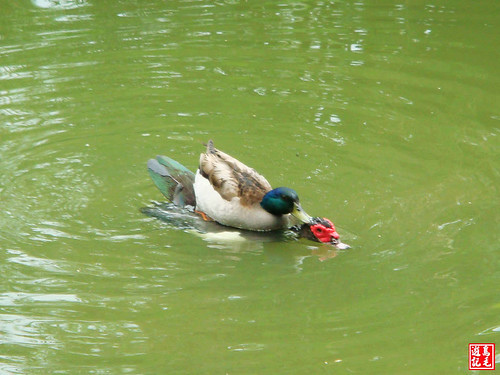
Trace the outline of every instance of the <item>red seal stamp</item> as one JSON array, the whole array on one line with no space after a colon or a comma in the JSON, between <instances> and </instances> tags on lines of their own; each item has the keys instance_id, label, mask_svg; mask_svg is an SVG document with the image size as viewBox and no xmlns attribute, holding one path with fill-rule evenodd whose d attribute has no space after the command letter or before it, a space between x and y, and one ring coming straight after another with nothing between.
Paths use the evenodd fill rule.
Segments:
<instances>
[{"instance_id":1,"label":"red seal stamp","mask_svg":"<svg viewBox=\"0 0 500 375\"><path fill-rule=\"evenodd\" d=\"M469 343L469 370L495 370L495 343Z\"/></svg>"}]
</instances>

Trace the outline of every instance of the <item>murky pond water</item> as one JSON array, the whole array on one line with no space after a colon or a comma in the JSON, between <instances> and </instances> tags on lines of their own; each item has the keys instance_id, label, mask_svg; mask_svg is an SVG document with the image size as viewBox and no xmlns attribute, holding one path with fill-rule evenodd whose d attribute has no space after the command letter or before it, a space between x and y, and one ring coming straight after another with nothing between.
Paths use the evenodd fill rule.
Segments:
<instances>
[{"instance_id":1,"label":"murky pond water","mask_svg":"<svg viewBox=\"0 0 500 375\"><path fill-rule=\"evenodd\" d=\"M500 117L498 30L500 14L497 1L395 2L149 1L34 0L0 2L0 267L0 373L269 374L333 373L338 374L438 374L468 373L467 352L469 342L498 342L500 335L499 149ZM193 170L207 139L265 175L273 186L290 186L299 192L302 204L310 214L331 218L350 250L335 252L326 245L285 237L200 233L142 214L140 209L162 199L146 172L146 161L158 154L169 155Z\"/></svg>"}]
</instances>

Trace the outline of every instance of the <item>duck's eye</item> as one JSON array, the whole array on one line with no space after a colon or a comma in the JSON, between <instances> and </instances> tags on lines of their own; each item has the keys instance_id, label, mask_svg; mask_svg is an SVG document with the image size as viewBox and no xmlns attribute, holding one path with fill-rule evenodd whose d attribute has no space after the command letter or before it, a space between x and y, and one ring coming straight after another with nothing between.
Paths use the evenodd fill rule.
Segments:
<instances>
[{"instance_id":1,"label":"duck's eye","mask_svg":"<svg viewBox=\"0 0 500 375\"><path fill-rule=\"evenodd\" d=\"M322 229L321 228L317 228L315 229L317 233L321 233L322 231Z\"/></svg>"}]
</instances>

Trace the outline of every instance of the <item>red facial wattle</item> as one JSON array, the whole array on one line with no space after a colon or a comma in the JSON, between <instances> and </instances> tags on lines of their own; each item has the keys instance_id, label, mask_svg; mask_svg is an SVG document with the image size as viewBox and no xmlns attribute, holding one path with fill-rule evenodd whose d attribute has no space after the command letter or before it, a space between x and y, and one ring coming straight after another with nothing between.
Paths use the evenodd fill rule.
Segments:
<instances>
[{"instance_id":1,"label":"red facial wattle","mask_svg":"<svg viewBox=\"0 0 500 375\"><path fill-rule=\"evenodd\" d=\"M330 227L320 224L311 225L310 228L312 232L319 241L326 243L331 242L335 239L337 241L340 237L331 221L325 218L322 219L330 225Z\"/></svg>"}]
</instances>

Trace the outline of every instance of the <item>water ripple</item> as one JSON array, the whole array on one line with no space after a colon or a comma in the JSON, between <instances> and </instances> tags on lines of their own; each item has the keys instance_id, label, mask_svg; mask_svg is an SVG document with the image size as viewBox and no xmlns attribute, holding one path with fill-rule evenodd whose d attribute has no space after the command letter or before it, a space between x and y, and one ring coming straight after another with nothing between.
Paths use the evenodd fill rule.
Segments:
<instances>
[{"instance_id":1,"label":"water ripple","mask_svg":"<svg viewBox=\"0 0 500 375\"><path fill-rule=\"evenodd\" d=\"M5 259L7 260L5 261L25 266L32 267L43 270L47 272L54 272L59 273L66 272L60 261L56 261L48 259L36 257L25 253L19 250L9 250L7 251L11 256Z\"/></svg>"},{"instance_id":2,"label":"water ripple","mask_svg":"<svg viewBox=\"0 0 500 375\"><path fill-rule=\"evenodd\" d=\"M40 294L34 293L12 292L5 293L0 293L0 306L9 306L27 304L42 302L50 303L51 302L83 302L80 298L75 295L71 294L52 294L48 293Z\"/></svg>"},{"instance_id":3,"label":"water ripple","mask_svg":"<svg viewBox=\"0 0 500 375\"><path fill-rule=\"evenodd\" d=\"M84 0L31 0L32 4L37 7L42 9L46 9L67 10L74 9L84 7L89 5L88 1Z\"/></svg>"},{"instance_id":4,"label":"water ripple","mask_svg":"<svg viewBox=\"0 0 500 375\"><path fill-rule=\"evenodd\" d=\"M51 319L30 316L26 315L8 314L0 314L0 344L11 344L20 345L24 347L31 347L40 345L58 348L61 347L61 343L50 334L48 333L43 333L42 327L52 322Z\"/></svg>"},{"instance_id":5,"label":"water ripple","mask_svg":"<svg viewBox=\"0 0 500 375\"><path fill-rule=\"evenodd\" d=\"M237 352L249 352L260 351L265 350L266 346L265 344L255 343L240 343L242 344L231 345L233 346L228 346L228 350L230 351Z\"/></svg>"}]
</instances>

